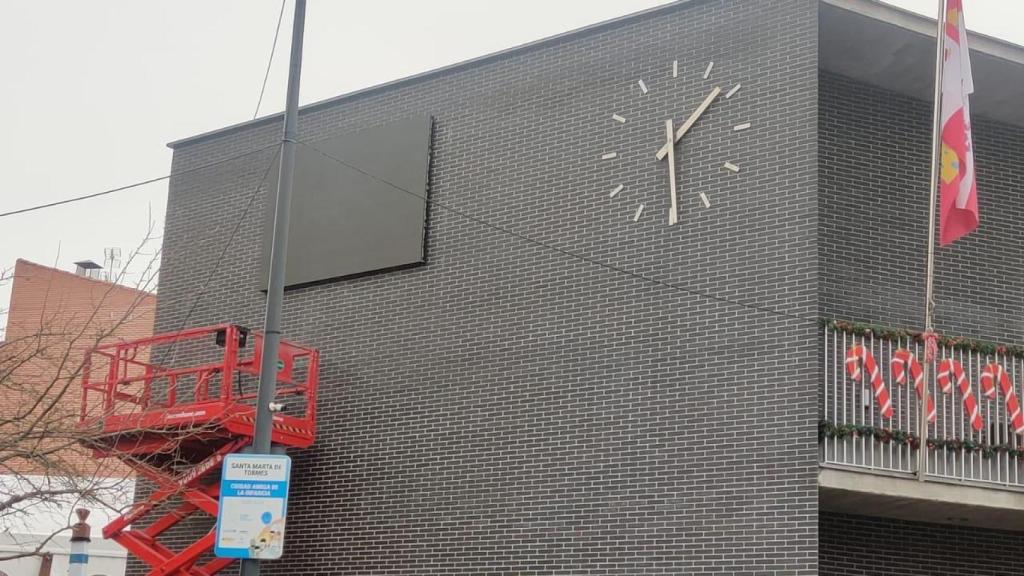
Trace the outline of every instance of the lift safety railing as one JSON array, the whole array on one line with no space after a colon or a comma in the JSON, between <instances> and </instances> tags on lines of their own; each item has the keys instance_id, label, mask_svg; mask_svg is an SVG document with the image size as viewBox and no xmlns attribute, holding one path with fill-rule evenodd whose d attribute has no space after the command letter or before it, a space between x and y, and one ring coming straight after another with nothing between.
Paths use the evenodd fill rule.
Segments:
<instances>
[{"instance_id":1,"label":"lift safety railing","mask_svg":"<svg viewBox=\"0 0 1024 576\"><path fill-rule=\"evenodd\" d=\"M120 459L155 488L139 498L132 507L103 527L103 537L114 540L150 567L150 574L212 576L230 566L232 559L209 557L214 545L214 531L208 531L181 549L160 540L176 525L195 515L217 518L219 493L218 472L225 456L253 442L258 379L263 351L263 336L237 325L225 324L154 336L138 340L101 345L88 351L83 371L80 423L86 433L80 440L99 457ZM277 353L277 388L272 429L272 441L284 447L307 448L315 438L319 356L318 350L282 341Z\"/></svg>"},{"instance_id":2,"label":"lift safety railing","mask_svg":"<svg viewBox=\"0 0 1024 576\"><path fill-rule=\"evenodd\" d=\"M185 330L127 342L119 342L97 346L88 352L83 369L80 420L83 425L100 424L112 430L129 430L134 426L150 428L250 413L255 402L262 349L262 335L232 323ZM314 430L319 357L318 350L282 341L278 354L278 387L275 400L283 404L283 412L294 425Z\"/></svg>"}]
</instances>

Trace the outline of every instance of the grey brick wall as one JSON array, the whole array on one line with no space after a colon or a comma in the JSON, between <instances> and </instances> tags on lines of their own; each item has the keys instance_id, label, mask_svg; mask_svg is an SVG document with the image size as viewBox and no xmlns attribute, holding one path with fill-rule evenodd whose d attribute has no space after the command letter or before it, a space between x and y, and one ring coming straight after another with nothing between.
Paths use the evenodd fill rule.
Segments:
<instances>
[{"instance_id":1,"label":"grey brick wall","mask_svg":"<svg viewBox=\"0 0 1024 576\"><path fill-rule=\"evenodd\" d=\"M820 523L819 565L821 576L930 576L956 574L976 576L1006 576L1024 574L1024 560L1020 552L1024 545L1024 533L956 526L912 522L821 512Z\"/></svg>"},{"instance_id":2,"label":"grey brick wall","mask_svg":"<svg viewBox=\"0 0 1024 576\"><path fill-rule=\"evenodd\" d=\"M823 316L919 329L922 325L931 115L931 105L842 77L822 72L819 87L819 207L820 305ZM947 248L939 248L937 260L937 328L944 333L1019 343L1024 339L1024 302L1019 295L1024 286L1021 262L1024 256L1020 239L1024 229L1024 206L1018 198L1024 183L1024 130L979 117L973 119L982 223L978 231ZM1024 573L1019 551L1024 543L1024 534L946 525L912 523L821 512L820 521L819 565L821 574L902 576L947 574L1004 575Z\"/></svg>"},{"instance_id":3,"label":"grey brick wall","mask_svg":"<svg viewBox=\"0 0 1024 576\"><path fill-rule=\"evenodd\" d=\"M822 73L818 114L821 127L819 147L821 291L820 305L825 316L920 329L922 325L931 123L931 104L878 89L842 77ZM936 263L936 326L941 332L1007 342L1024 342L1024 246L1020 243L1024 228L1024 204L1019 200L1024 181L1024 129L977 117L973 118L981 225L977 231L948 247L938 249Z\"/></svg>"},{"instance_id":4,"label":"grey brick wall","mask_svg":"<svg viewBox=\"0 0 1024 576\"><path fill-rule=\"evenodd\" d=\"M817 219L817 4L812 0L716 0L694 2L520 52L309 109L301 117L302 138L312 140L422 112L436 116L432 199L537 240L669 283L787 312L796 319L714 300L644 281L522 241L433 206L427 266L289 291L285 299L286 336L323 350L318 443L296 454L286 559L266 567L268 574L815 574L817 567L816 407ZM260 193L191 317L185 318L271 153L174 178L168 204L157 330L228 321L259 326L263 299L253 288L266 195ZM667 227L667 169L652 158L664 137L664 119L686 117L713 86L740 83L740 94L717 104L683 142L681 225ZM175 171L274 142L280 127L264 124L197 141L175 150ZM640 201L649 207L640 224L631 220ZM725 160L742 165L738 176L721 169ZM711 80L700 79L709 60L716 62ZM627 187L614 202L607 195L620 182ZM701 208L699 191L711 197L712 209ZM651 93L641 97L636 80L645 79ZM620 159L602 162L598 156L613 149ZM672 60L679 60L680 78L670 78ZM752 129L734 133L731 126L750 121ZM612 112L630 119L624 126L610 120Z\"/></svg>"}]
</instances>

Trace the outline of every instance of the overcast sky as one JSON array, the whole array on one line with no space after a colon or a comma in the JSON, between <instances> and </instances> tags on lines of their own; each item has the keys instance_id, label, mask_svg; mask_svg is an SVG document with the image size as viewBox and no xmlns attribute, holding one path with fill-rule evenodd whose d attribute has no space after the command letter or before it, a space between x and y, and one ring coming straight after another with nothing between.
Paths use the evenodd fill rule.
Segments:
<instances>
[{"instance_id":1,"label":"overcast sky","mask_svg":"<svg viewBox=\"0 0 1024 576\"><path fill-rule=\"evenodd\" d=\"M252 118L271 46L281 0L178 0L174 2L3 0L0 21L0 107L6 114L0 145L4 189L0 197L0 212L94 192L167 174L171 157L167 142ZM460 61L668 2L661 0L521 0L514 2L458 0L354 2L309 0L300 101L307 103ZM102 263L103 247L120 247L127 255L145 236L149 214L160 229L166 202L166 181L97 199L0 219L0 268L10 268L18 257L71 270L75 260L92 259ZM967 24L972 30L1024 45L1024 2L1005 0L965 0ZM289 0L261 116L283 109L292 4ZM888 3L933 16L937 0L894 0ZM0 287L0 307L8 301L8 286Z\"/></svg>"}]
</instances>

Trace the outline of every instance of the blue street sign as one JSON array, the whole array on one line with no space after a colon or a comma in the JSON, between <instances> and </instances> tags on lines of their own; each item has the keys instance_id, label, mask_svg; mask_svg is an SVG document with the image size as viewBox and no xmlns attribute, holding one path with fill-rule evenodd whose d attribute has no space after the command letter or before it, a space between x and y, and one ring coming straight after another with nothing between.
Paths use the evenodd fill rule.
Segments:
<instances>
[{"instance_id":1,"label":"blue street sign","mask_svg":"<svg viewBox=\"0 0 1024 576\"><path fill-rule=\"evenodd\" d=\"M291 460L286 455L231 454L225 457L223 464L215 543L215 553L216 557L251 559L276 559L281 557L283 549L288 490Z\"/></svg>"}]
</instances>

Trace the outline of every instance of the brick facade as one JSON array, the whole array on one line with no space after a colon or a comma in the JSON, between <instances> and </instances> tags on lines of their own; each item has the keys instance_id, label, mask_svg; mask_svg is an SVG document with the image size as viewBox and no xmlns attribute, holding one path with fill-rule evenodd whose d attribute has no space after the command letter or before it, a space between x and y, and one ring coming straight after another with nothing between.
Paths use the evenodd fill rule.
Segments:
<instances>
[{"instance_id":1,"label":"brick facade","mask_svg":"<svg viewBox=\"0 0 1024 576\"><path fill-rule=\"evenodd\" d=\"M86 507L92 511L91 573L122 574L126 565L125 554L114 542L100 542L101 527L118 515L113 509L130 504L135 483L132 471L115 459L95 459L91 451L75 443L80 437L81 377L85 352L98 344L142 338L152 335L157 298L154 294L114 283L89 278L19 259L14 266L4 342L0 344L0 462L0 499L36 495L18 504L4 506L0 539L3 556L27 555L0 561L0 574L38 574L43 560L34 553L40 550L53 555L52 574L66 574L69 561L68 523L75 507ZM91 499L39 493L46 487L96 493L103 504ZM98 412L103 406L98 402L89 404ZM20 455L33 452L28 459Z\"/></svg>"},{"instance_id":2,"label":"brick facade","mask_svg":"<svg viewBox=\"0 0 1024 576\"><path fill-rule=\"evenodd\" d=\"M157 297L151 293L113 283L92 279L19 259L14 269L4 344L0 361L0 412L8 417L30 405L40 394L53 401L53 410L41 408L33 412L32 428L24 428L26 420L4 423L0 430L5 438L31 430L38 434L53 436L53 443L66 443L65 436L76 429L80 413L81 389L79 380L86 350L101 343L142 338L152 335ZM57 474L75 471L82 476L128 476L131 472L113 460L98 463L86 449L68 448L50 458L51 468L44 470L36 464L13 459L4 462L14 474ZM5 455L9 456L12 451L8 446Z\"/></svg>"},{"instance_id":3,"label":"brick facade","mask_svg":"<svg viewBox=\"0 0 1024 576\"><path fill-rule=\"evenodd\" d=\"M819 205L820 303L823 316L918 329L923 321L923 303L931 124L931 104L879 89L839 76L823 73L820 84L819 115ZM1024 342L1024 252L1020 240L1024 225L1024 206L1019 195L1024 186L1024 129L975 115L973 121L979 202L983 207L979 230L949 247L936 250L936 327L939 332L1005 342Z\"/></svg>"},{"instance_id":4,"label":"brick facade","mask_svg":"<svg viewBox=\"0 0 1024 576\"><path fill-rule=\"evenodd\" d=\"M946 525L889 520L859 516L820 512L819 573L823 576L928 576L958 574L977 576L1006 576L1024 574L1024 557L1020 554L1024 544L1024 533Z\"/></svg>"},{"instance_id":5,"label":"brick facade","mask_svg":"<svg viewBox=\"0 0 1024 576\"><path fill-rule=\"evenodd\" d=\"M308 451L296 452L286 558L264 568L267 574L814 574L817 566L816 408L817 213L817 3L811 0L693 1L511 53L308 108L300 115L301 138L312 141L418 113L436 118L427 266L292 290L285 297L285 334L323 351L318 443ZM268 152L174 178L169 193L157 330L230 321L259 327L264 297L253 289L266 193L246 212L247 199L273 155ZM728 88L741 81L744 87L733 99L720 101L683 142L681 225L667 227L667 169L652 157L664 138L664 119L688 116L715 84ZM280 127L263 122L177 146L173 164L175 172L275 142ZM544 243L681 287L685 290L636 279L466 220L441 206L449 206ZM785 311L791 318L701 297L689 289ZM216 262L232 224L242 218L239 232L219 268ZM209 285L190 315L197 289L216 268ZM742 165L738 176L721 169L725 160ZM648 204L645 218L631 222L638 203ZM619 182L627 187L614 202L607 195ZM701 208L698 191L710 196L712 209ZM716 63L710 81L700 77L711 60ZM598 156L614 149L620 158L602 162ZM671 79L671 61L679 60L680 78ZM651 93L641 96L636 80L645 79ZM630 119L624 126L610 120L613 112ZM731 129L744 121L754 125L743 133Z\"/></svg>"},{"instance_id":6,"label":"brick facade","mask_svg":"<svg viewBox=\"0 0 1024 576\"><path fill-rule=\"evenodd\" d=\"M290 290L285 299L286 337L321 348L323 362L318 443L310 450L296 453L286 561L265 566L267 574L713 574L1017 574L1020 534L817 512L815 438L818 340L812 319L823 316L916 328L921 320L931 105L817 69L817 3L810 0L711 0L686 3L473 63L309 107L301 115L301 137L309 142L419 113L436 118L427 266ZM264 299L253 287L268 193L252 194L274 153L268 151L173 179L168 206L157 330L230 321L259 327ZM1024 130L977 116L974 123L983 221L979 232L938 253L937 327L947 333L1018 342L1024 340L1020 231ZM683 118L713 86L739 83L744 87L735 99L718 103L683 142L681 226L665 227L667 177L650 155L661 142L665 117ZM176 146L175 172L271 144L280 136L277 121L252 124ZM463 218L447 206L560 249L686 289L645 282ZM689 289L786 312L796 319L703 298ZM232 225L242 223L222 263L219 257ZM720 170L725 160L742 166L738 176ZM630 220L640 202L648 205L640 224ZM699 77L710 60L716 64L710 81ZM620 182L626 189L612 202L607 193ZM750 121L752 130L733 134L731 126ZM711 197L711 210L699 206L699 191ZM670 78L672 60L679 60L680 79ZM630 119L624 126L610 121L612 112ZM607 151L619 152L615 161L597 160ZM190 523L193 535L209 525Z\"/></svg>"},{"instance_id":7,"label":"brick facade","mask_svg":"<svg viewBox=\"0 0 1024 576\"><path fill-rule=\"evenodd\" d=\"M919 329L923 320L923 303L931 110L932 105L823 71L819 86L819 228L820 304L823 316ZM936 263L937 330L947 333L1011 342L1024 341L1024 313L1021 233L1024 229L1024 207L1019 196L1024 184L1024 129L975 116L974 127L981 222L979 230L948 248L939 248ZM1020 552L1024 539L1023 533L820 513L819 564L821 575L908 576L944 574L1005 575L1024 573Z\"/></svg>"}]
</instances>

